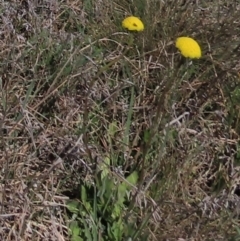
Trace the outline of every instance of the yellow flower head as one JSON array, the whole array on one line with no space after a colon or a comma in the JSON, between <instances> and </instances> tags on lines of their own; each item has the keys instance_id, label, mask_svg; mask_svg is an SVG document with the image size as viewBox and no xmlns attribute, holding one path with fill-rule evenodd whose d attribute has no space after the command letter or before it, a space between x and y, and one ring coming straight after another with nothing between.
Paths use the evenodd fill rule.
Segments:
<instances>
[{"instance_id":1,"label":"yellow flower head","mask_svg":"<svg viewBox=\"0 0 240 241\"><path fill-rule=\"evenodd\" d=\"M126 18L122 21L122 25L125 29L126 28L131 31L142 31L144 30L144 26L142 22L138 17L130 16Z\"/></svg>"},{"instance_id":2,"label":"yellow flower head","mask_svg":"<svg viewBox=\"0 0 240 241\"><path fill-rule=\"evenodd\" d=\"M201 49L198 43L193 39L189 37L178 37L176 41L176 46L180 51L183 56L187 58L195 58L199 59L201 56Z\"/></svg>"}]
</instances>

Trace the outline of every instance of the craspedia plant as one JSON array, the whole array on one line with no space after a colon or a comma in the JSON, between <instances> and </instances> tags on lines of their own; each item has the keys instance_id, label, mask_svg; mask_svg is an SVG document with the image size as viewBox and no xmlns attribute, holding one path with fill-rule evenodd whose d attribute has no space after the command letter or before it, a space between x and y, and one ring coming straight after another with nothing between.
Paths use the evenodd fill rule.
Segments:
<instances>
[{"instance_id":1,"label":"craspedia plant","mask_svg":"<svg viewBox=\"0 0 240 241\"><path fill-rule=\"evenodd\" d=\"M143 31L144 29L144 25L142 21L137 17L133 16L130 16L126 18L122 21L122 27L127 29L131 31Z\"/></svg>"},{"instance_id":2,"label":"craspedia plant","mask_svg":"<svg viewBox=\"0 0 240 241\"><path fill-rule=\"evenodd\" d=\"M184 57L193 59L195 58L199 59L202 56L201 49L198 43L193 39L189 37L178 37L176 41L176 46Z\"/></svg>"}]
</instances>

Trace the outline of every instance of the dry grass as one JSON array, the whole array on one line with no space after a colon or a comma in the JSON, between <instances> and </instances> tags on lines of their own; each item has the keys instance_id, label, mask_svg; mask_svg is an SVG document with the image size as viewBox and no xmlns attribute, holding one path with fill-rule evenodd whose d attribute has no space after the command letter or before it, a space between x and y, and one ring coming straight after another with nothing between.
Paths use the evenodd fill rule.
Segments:
<instances>
[{"instance_id":1,"label":"dry grass","mask_svg":"<svg viewBox=\"0 0 240 241\"><path fill-rule=\"evenodd\" d=\"M0 132L1 140L0 167L0 201L1 205L0 222L0 240L70 240L68 229L70 216L65 210L66 200L79 198L78 189L80 183L94 183L98 168L107 156L111 158L111 177L121 180L135 169L139 174L139 180L125 209L126 214L131 214L127 222L134 221L136 230L132 240L182 240L239 240L239 177L239 108L240 92L239 65L240 5L235 1L157 1L105 1L69 1L19 1L7 1L1 4L0 55L2 72L0 86L1 111ZM188 62L181 58L174 47L173 40L180 35L190 35L198 40L203 49L204 57L198 61ZM123 32L120 21L129 14L140 16L145 24L145 31L141 33ZM113 124L115 129L114 135L108 133Z\"/></svg>"}]
</instances>

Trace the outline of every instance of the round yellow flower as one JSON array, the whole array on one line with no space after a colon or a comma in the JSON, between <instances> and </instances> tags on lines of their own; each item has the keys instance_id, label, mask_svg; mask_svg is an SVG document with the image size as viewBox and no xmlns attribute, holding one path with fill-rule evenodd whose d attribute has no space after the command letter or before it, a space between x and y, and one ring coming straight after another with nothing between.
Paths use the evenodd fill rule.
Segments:
<instances>
[{"instance_id":1,"label":"round yellow flower","mask_svg":"<svg viewBox=\"0 0 240 241\"><path fill-rule=\"evenodd\" d=\"M198 43L193 39L189 37L178 37L176 41L176 46L180 51L183 56L187 58L195 58L199 59L201 56L201 49Z\"/></svg>"},{"instance_id":2,"label":"round yellow flower","mask_svg":"<svg viewBox=\"0 0 240 241\"><path fill-rule=\"evenodd\" d=\"M126 28L131 31L143 31L144 29L144 25L141 20L138 17L130 16L126 18L122 21L122 25L125 29Z\"/></svg>"}]
</instances>

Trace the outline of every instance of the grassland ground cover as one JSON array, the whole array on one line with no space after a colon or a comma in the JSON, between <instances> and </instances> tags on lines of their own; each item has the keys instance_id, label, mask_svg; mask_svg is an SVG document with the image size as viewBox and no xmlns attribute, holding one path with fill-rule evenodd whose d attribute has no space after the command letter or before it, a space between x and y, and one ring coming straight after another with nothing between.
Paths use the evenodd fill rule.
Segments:
<instances>
[{"instance_id":1,"label":"grassland ground cover","mask_svg":"<svg viewBox=\"0 0 240 241\"><path fill-rule=\"evenodd\" d=\"M240 186L239 112L240 108L240 1L215 0L207 1L113 0L34 1L20 0L5 1L0 0L0 71L0 240L8 241L15 240L101 241L172 240L184 241L209 240L240 240L239 202ZM202 57L194 60L184 59L175 46L175 40L183 35L194 38L201 45ZM144 24L144 30L140 32L129 31L122 28L122 19L132 15L139 17Z\"/></svg>"}]
</instances>

